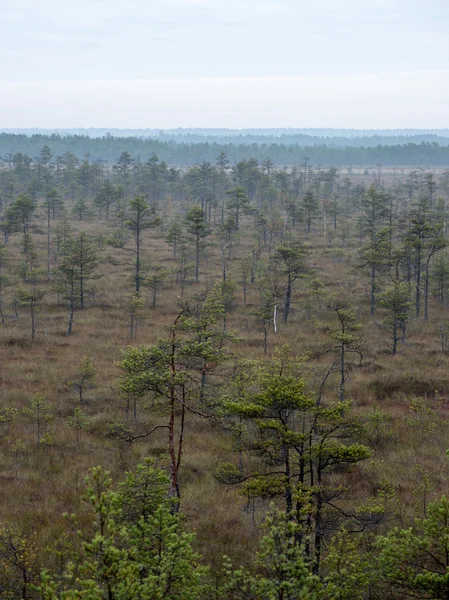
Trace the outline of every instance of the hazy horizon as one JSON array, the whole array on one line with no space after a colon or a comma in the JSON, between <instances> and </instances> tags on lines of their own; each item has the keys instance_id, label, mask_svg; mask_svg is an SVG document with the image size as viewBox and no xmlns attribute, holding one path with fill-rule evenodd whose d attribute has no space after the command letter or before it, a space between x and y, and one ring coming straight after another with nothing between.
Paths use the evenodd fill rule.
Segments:
<instances>
[{"instance_id":1,"label":"hazy horizon","mask_svg":"<svg viewBox=\"0 0 449 600\"><path fill-rule=\"evenodd\" d=\"M299 128L219 128L211 127L207 128L195 127L141 128L89 127L63 127L59 128L37 127L18 127L4 128L0 126L0 134L49 135L83 135L94 138L110 135L114 137L131 137L173 139L188 141L192 138L219 139L240 140L257 138L264 139L296 139L298 135L311 140L322 140L331 139L348 140L378 138L422 138L426 137L444 140L449 137L449 128L423 128L358 129L348 128L313 128L309 127Z\"/></svg>"},{"instance_id":2,"label":"hazy horizon","mask_svg":"<svg viewBox=\"0 0 449 600\"><path fill-rule=\"evenodd\" d=\"M362 7L357 0L342 0L337 6L330 0L319 0L311 5L303 0L244 0L80 0L76 5L58 0L3 0L0 12L2 27L0 47L5 58L0 79L0 117L3 128L148 128L161 129L183 127L244 128L309 127L377 129L396 128L431 129L449 127L445 97L449 94L449 5L442 0L429 0L424 8L417 0L365 0Z\"/></svg>"}]
</instances>

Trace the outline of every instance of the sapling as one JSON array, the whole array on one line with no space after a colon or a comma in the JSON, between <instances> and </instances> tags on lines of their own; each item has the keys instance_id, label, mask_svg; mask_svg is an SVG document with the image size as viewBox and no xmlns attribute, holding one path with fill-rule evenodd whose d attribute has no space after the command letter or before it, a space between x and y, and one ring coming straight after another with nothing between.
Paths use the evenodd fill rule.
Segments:
<instances>
[{"instance_id":1,"label":"sapling","mask_svg":"<svg viewBox=\"0 0 449 600\"><path fill-rule=\"evenodd\" d=\"M96 370L95 366L91 357L84 356L81 360L78 371L72 380L67 382L67 385L71 387L77 391L79 395L79 403L82 404L86 402L85 397L85 392L94 389L96 386L94 380L95 380Z\"/></svg>"},{"instance_id":2,"label":"sapling","mask_svg":"<svg viewBox=\"0 0 449 600\"><path fill-rule=\"evenodd\" d=\"M42 300L44 293L38 286L40 279L40 272L33 268L28 275L27 279L30 285L30 288L18 288L17 293L18 299L21 304L28 306L30 310L31 328L31 338L34 342L36 331L36 315L40 301Z\"/></svg>"},{"instance_id":3,"label":"sapling","mask_svg":"<svg viewBox=\"0 0 449 600\"><path fill-rule=\"evenodd\" d=\"M42 393L37 393L31 398L29 406L23 409L23 414L27 421L35 426L37 445L39 449L41 444L49 445L53 444L52 430L51 427L54 419L50 405Z\"/></svg>"},{"instance_id":4,"label":"sapling","mask_svg":"<svg viewBox=\"0 0 449 600\"><path fill-rule=\"evenodd\" d=\"M89 423L89 419L88 417L79 406L74 408L73 416L69 417L66 423L69 428L73 429L76 433L77 445L79 445L80 441L80 433Z\"/></svg>"}]
</instances>

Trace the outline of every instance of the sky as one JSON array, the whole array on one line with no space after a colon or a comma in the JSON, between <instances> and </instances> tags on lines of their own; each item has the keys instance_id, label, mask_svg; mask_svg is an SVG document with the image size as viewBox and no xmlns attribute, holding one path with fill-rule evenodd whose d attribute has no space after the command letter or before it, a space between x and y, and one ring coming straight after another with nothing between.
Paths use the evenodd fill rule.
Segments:
<instances>
[{"instance_id":1,"label":"sky","mask_svg":"<svg viewBox=\"0 0 449 600\"><path fill-rule=\"evenodd\" d=\"M178 127L220 127L243 128L265 127L448 128L449 66L449 0L293 0L0 0L0 51L3 59L0 74L0 128L53 127L169 128Z\"/></svg>"}]
</instances>

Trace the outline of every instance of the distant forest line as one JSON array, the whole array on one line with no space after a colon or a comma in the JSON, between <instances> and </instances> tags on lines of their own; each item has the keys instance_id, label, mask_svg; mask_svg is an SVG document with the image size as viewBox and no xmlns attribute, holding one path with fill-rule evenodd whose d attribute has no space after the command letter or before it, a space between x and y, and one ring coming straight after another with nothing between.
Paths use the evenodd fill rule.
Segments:
<instances>
[{"instance_id":1,"label":"distant forest line","mask_svg":"<svg viewBox=\"0 0 449 600\"><path fill-rule=\"evenodd\" d=\"M389 144L366 145L358 146L359 141L373 138L345 138L346 146L333 143L331 138L318 145L306 145L299 143L283 143L283 138L267 143L242 143L238 137L229 137L227 142L221 143L210 141L192 142L183 134L179 137L186 141L165 140L160 138L122 137L107 134L101 137L91 137L87 135L35 134L30 135L9 133L0 133L0 157L4 162L17 153L22 153L34 158L38 156L43 146L48 146L53 155L61 156L68 151L81 159L88 155L91 160L104 162L110 164L116 163L122 152L128 152L136 159L146 162L154 152L163 161L171 165L192 165L204 162L215 162L217 156L224 151L232 164L251 158L261 161L270 158L275 165L297 165L302 163L306 157L313 164L326 166L366 166L378 164L394 166L449 166L449 139L440 137L441 144L434 141L409 142L400 144L390 142L398 138L389 136Z\"/></svg>"},{"instance_id":2,"label":"distant forest line","mask_svg":"<svg viewBox=\"0 0 449 600\"><path fill-rule=\"evenodd\" d=\"M393 145L411 143L436 142L442 145L449 143L449 129L347 129L325 128L252 128L240 129L218 128L141 128L137 129L107 128L18 128L0 129L0 133L24 134L28 136L35 135L58 135L67 136L78 135L99 138L111 135L115 137L129 137L154 138L164 141L195 143L209 142L241 144L283 143L287 145L297 144L307 146L327 145L346 146L362 146L371 147L379 145Z\"/></svg>"}]
</instances>

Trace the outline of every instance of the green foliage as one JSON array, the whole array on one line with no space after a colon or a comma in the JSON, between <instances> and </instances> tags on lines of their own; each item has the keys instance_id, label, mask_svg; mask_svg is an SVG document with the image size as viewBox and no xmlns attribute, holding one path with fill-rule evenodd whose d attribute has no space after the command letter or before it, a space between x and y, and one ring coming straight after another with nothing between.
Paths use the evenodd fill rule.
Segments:
<instances>
[{"instance_id":1,"label":"green foliage","mask_svg":"<svg viewBox=\"0 0 449 600\"><path fill-rule=\"evenodd\" d=\"M30 311L31 327L31 339L34 340L36 331L36 314L40 303L44 296L44 292L38 286L40 281L41 273L39 270L33 268L27 274L26 278L29 283L29 288L17 288L17 296L20 303L29 307Z\"/></svg>"},{"instance_id":2,"label":"green foliage","mask_svg":"<svg viewBox=\"0 0 449 600\"><path fill-rule=\"evenodd\" d=\"M419 397L410 399L410 406L411 416L407 418L407 424L416 430L416 434L424 438L429 437L435 434L438 424L438 416L429 404L428 399Z\"/></svg>"},{"instance_id":3,"label":"green foliage","mask_svg":"<svg viewBox=\"0 0 449 600\"><path fill-rule=\"evenodd\" d=\"M210 230L205 221L205 216L204 211L201 206L195 205L188 210L184 222L185 228L193 243L195 248L195 279L198 283L199 277L199 267L200 257L205 248L205 238L210 234Z\"/></svg>"},{"instance_id":4,"label":"green foliage","mask_svg":"<svg viewBox=\"0 0 449 600\"><path fill-rule=\"evenodd\" d=\"M405 330L407 322L409 318L409 312L411 304L410 297L411 289L409 283L401 281L395 281L379 295L379 305L388 310L388 315L384 321L386 328L392 333L392 343L390 347L393 354L396 354L398 341L405 336Z\"/></svg>"},{"instance_id":5,"label":"green foliage","mask_svg":"<svg viewBox=\"0 0 449 600\"><path fill-rule=\"evenodd\" d=\"M265 498L278 496L284 498L286 513L297 520L302 529L302 536L314 535L313 543L308 544L309 553L313 550L316 571L318 571L324 529L321 521L323 506L327 511L335 509L334 499L342 496L341 486L333 486L329 477L337 468L341 474L347 465L355 464L369 457L371 453L367 447L356 441L361 435L362 430L359 422L349 417L350 402L344 401L327 406L319 402L307 391L304 379L300 377L300 365L288 356L288 348L283 348L267 366L261 367L253 374L251 387L235 386L234 393L225 399L224 407L232 421L238 449L244 448L259 457L267 467L261 472L253 469L248 472L241 466L232 470L227 463L216 471L217 478L228 483L243 483L242 491L249 499L257 497Z\"/></svg>"},{"instance_id":6,"label":"green foliage","mask_svg":"<svg viewBox=\"0 0 449 600\"><path fill-rule=\"evenodd\" d=\"M449 500L444 496L438 501L434 502L429 505L426 518L415 520L415 528L401 529L395 528L386 535L378 538L377 545L380 551L378 563L381 575L387 583L406 597L413 597L439 599L443 600L449 596Z\"/></svg>"},{"instance_id":7,"label":"green foliage","mask_svg":"<svg viewBox=\"0 0 449 600\"><path fill-rule=\"evenodd\" d=\"M282 273L286 279L286 286L283 318L284 322L287 322L290 310L291 298L294 283L297 279L302 277L310 271L306 264L306 258L309 253L308 249L299 242L295 242L288 245L277 246L273 259L280 261L282 265L281 269Z\"/></svg>"},{"instance_id":8,"label":"green foliage","mask_svg":"<svg viewBox=\"0 0 449 600\"><path fill-rule=\"evenodd\" d=\"M121 510L120 519L124 522L134 523L142 517L147 519L149 515L153 515L156 510L159 506L172 507L173 501L168 497L167 492L170 480L165 470L156 466L154 460L147 458L141 463L139 463L134 471L127 472L123 481L118 484L118 491L120 499L120 506Z\"/></svg>"},{"instance_id":9,"label":"green foliage","mask_svg":"<svg viewBox=\"0 0 449 600\"><path fill-rule=\"evenodd\" d=\"M20 231L25 235L27 234L30 228L32 218L36 208L35 204L29 194L20 194L12 204L11 204L6 213L6 218L8 225L9 231L13 232Z\"/></svg>"},{"instance_id":10,"label":"green foliage","mask_svg":"<svg viewBox=\"0 0 449 600\"><path fill-rule=\"evenodd\" d=\"M22 412L26 420L36 427L36 431L37 445L53 445L53 437L52 426L54 419L51 405L47 401L45 397L41 393L37 393L31 398L29 407L24 408Z\"/></svg>"},{"instance_id":11,"label":"green foliage","mask_svg":"<svg viewBox=\"0 0 449 600\"><path fill-rule=\"evenodd\" d=\"M43 572L39 591L42 598L68 600L79 598L97 600L108 598L155 600L201 600L206 593L205 577L208 570L198 564L198 557L192 547L194 536L184 532L180 515L172 514L167 496L168 477L147 461L138 467L136 473L129 473L115 492L108 473L98 467L92 470L87 482L87 492L85 497L91 512L92 530L89 537L80 532L82 543L82 555L80 564L70 563L67 568L66 576L58 585L47 572Z\"/></svg>"},{"instance_id":12,"label":"green foliage","mask_svg":"<svg viewBox=\"0 0 449 600\"><path fill-rule=\"evenodd\" d=\"M339 397L341 402L345 400L345 383L347 378L348 362L348 355L354 354L358 355L360 364L363 356L362 351L362 339L360 333L362 326L356 319L356 315L350 304L346 299L339 297L334 297L329 300L327 307L335 316L336 323L319 323L318 325L324 330L334 343L334 345L331 349L333 353L337 355L336 359L328 373L339 372L340 376Z\"/></svg>"},{"instance_id":13,"label":"green foliage","mask_svg":"<svg viewBox=\"0 0 449 600\"><path fill-rule=\"evenodd\" d=\"M318 211L318 205L317 198L313 190L309 189L305 194L302 202L302 206L306 216L307 229L307 233L311 233L311 226L312 222Z\"/></svg>"},{"instance_id":14,"label":"green foliage","mask_svg":"<svg viewBox=\"0 0 449 600\"><path fill-rule=\"evenodd\" d=\"M46 209L48 220L51 217L55 218L62 211L64 207L64 203L60 196L60 192L55 188L50 188L47 192L42 206Z\"/></svg>"},{"instance_id":15,"label":"green foliage","mask_svg":"<svg viewBox=\"0 0 449 600\"><path fill-rule=\"evenodd\" d=\"M232 484L241 483L244 479L244 477L238 468L232 463L225 462L220 464L214 472L214 477L221 483L228 484Z\"/></svg>"},{"instance_id":16,"label":"green foliage","mask_svg":"<svg viewBox=\"0 0 449 600\"><path fill-rule=\"evenodd\" d=\"M9 600L14 600L17 598L22 598L26 599L32 597L33 584L37 584L39 579L39 555L35 533L26 534L24 531L8 523L0 523L0 591L2 599Z\"/></svg>"},{"instance_id":17,"label":"green foliage","mask_svg":"<svg viewBox=\"0 0 449 600\"><path fill-rule=\"evenodd\" d=\"M91 212L87 203L85 199L84 198L80 198L75 204L72 209L72 213L77 216L79 220L83 220L90 217L91 216Z\"/></svg>"},{"instance_id":18,"label":"green foliage","mask_svg":"<svg viewBox=\"0 0 449 600\"><path fill-rule=\"evenodd\" d=\"M135 256L135 267L134 280L136 293L140 293L140 287L142 282L141 263L141 248L144 231L156 227L160 224L160 219L155 215L155 211L149 205L143 196L137 196L129 201L129 212L128 217L124 222L124 227L131 232L134 239L135 245L133 248L126 248L126 238L122 236L116 237L112 242L113 245L132 252Z\"/></svg>"},{"instance_id":19,"label":"green foliage","mask_svg":"<svg viewBox=\"0 0 449 600\"><path fill-rule=\"evenodd\" d=\"M370 554L360 550L360 539L353 534L350 534L343 528L337 535L333 537L326 557L323 563L324 579L325 585L323 598L331 600L364 600L368 588L374 576Z\"/></svg>"},{"instance_id":20,"label":"green foliage","mask_svg":"<svg viewBox=\"0 0 449 600\"><path fill-rule=\"evenodd\" d=\"M157 294L162 287L168 275L168 271L161 266L159 264L148 269L143 277L143 281L144 285L148 287L151 291L151 296L152 300L151 304L154 309L156 307L157 299Z\"/></svg>"},{"instance_id":21,"label":"green foliage","mask_svg":"<svg viewBox=\"0 0 449 600\"><path fill-rule=\"evenodd\" d=\"M202 410L206 403L204 392L207 375L211 370L229 358L222 344L230 336L214 326L224 310L223 300L218 287L214 287L210 295L195 307L181 301L180 306L181 310L171 328L170 337L160 340L152 346L129 347L124 353L120 366L125 373L120 382L120 390L128 398L149 395L153 400L153 405L161 404L168 414L168 423L157 428L167 428L172 478L172 493L179 497L178 473L182 459L186 417L186 413L194 413L205 418L211 415L197 411L199 406Z\"/></svg>"},{"instance_id":22,"label":"green foliage","mask_svg":"<svg viewBox=\"0 0 449 600\"><path fill-rule=\"evenodd\" d=\"M170 225L167 232L165 240L168 244L172 246L173 250L173 256L175 257L177 256L177 252L183 240L183 230L181 222L178 220L174 220Z\"/></svg>"},{"instance_id":23,"label":"green foliage","mask_svg":"<svg viewBox=\"0 0 449 600\"><path fill-rule=\"evenodd\" d=\"M81 360L76 374L73 379L67 382L67 385L78 392L80 405L86 402L85 396L85 392L93 389L96 387L95 383L96 369L92 357L84 356Z\"/></svg>"},{"instance_id":24,"label":"green foliage","mask_svg":"<svg viewBox=\"0 0 449 600\"><path fill-rule=\"evenodd\" d=\"M130 330L130 338L134 339L136 335L139 314L144 305L144 303L142 299L138 293L130 294L125 296L125 309L128 316L128 323Z\"/></svg>"},{"instance_id":25,"label":"green foliage","mask_svg":"<svg viewBox=\"0 0 449 600\"><path fill-rule=\"evenodd\" d=\"M430 275L431 275L431 280L433 291L439 302L442 307L447 307L449 300L449 259L448 254L445 252L437 255L433 264Z\"/></svg>"},{"instance_id":26,"label":"green foliage","mask_svg":"<svg viewBox=\"0 0 449 600\"><path fill-rule=\"evenodd\" d=\"M391 437L392 433L390 425L390 416L376 404L372 408L371 412L366 416L366 431L369 442L372 445L377 446L387 439Z\"/></svg>"},{"instance_id":27,"label":"green foliage","mask_svg":"<svg viewBox=\"0 0 449 600\"><path fill-rule=\"evenodd\" d=\"M0 436L5 434L9 424L15 419L18 413L17 409L13 408L2 408L0 411Z\"/></svg>"},{"instance_id":28,"label":"green foliage","mask_svg":"<svg viewBox=\"0 0 449 600\"><path fill-rule=\"evenodd\" d=\"M239 222L241 214L249 214L251 210L250 200L247 195L244 188L240 185L231 189L226 192L229 198L227 206L232 215L235 222L235 228L239 230Z\"/></svg>"},{"instance_id":29,"label":"green foliage","mask_svg":"<svg viewBox=\"0 0 449 600\"><path fill-rule=\"evenodd\" d=\"M95 273L99 264L99 256L97 247L93 239L82 231L66 248L69 254L71 262L75 265L77 281L79 285L79 300L80 308L83 309L85 300L85 287L88 281L100 279L101 275Z\"/></svg>"},{"instance_id":30,"label":"green foliage","mask_svg":"<svg viewBox=\"0 0 449 600\"><path fill-rule=\"evenodd\" d=\"M77 308L83 309L85 304L86 286L89 281L98 279L102 276L94 272L98 269L99 257L96 245L91 237L82 231L76 238L66 237L62 249L62 260L58 266L54 271L54 281L53 286L56 290L64 299L68 303L70 314L69 318L68 335L72 334L74 314Z\"/></svg>"},{"instance_id":31,"label":"green foliage","mask_svg":"<svg viewBox=\"0 0 449 600\"><path fill-rule=\"evenodd\" d=\"M228 559L225 564L226 582L221 592L223 600L281 600L285 599L298 600L317 600L322 597L323 587L320 579L311 573L311 565L301 544L297 543L298 525L281 514L272 509L266 520L264 526L267 530L260 543L256 558L257 573L253 574L242 568L234 571Z\"/></svg>"},{"instance_id":32,"label":"green foliage","mask_svg":"<svg viewBox=\"0 0 449 600\"><path fill-rule=\"evenodd\" d=\"M80 407L75 407L74 411L72 416L67 419L67 426L72 429L76 430L77 442L79 445L80 437L80 432L88 426L89 420L88 416L84 413Z\"/></svg>"}]
</instances>

